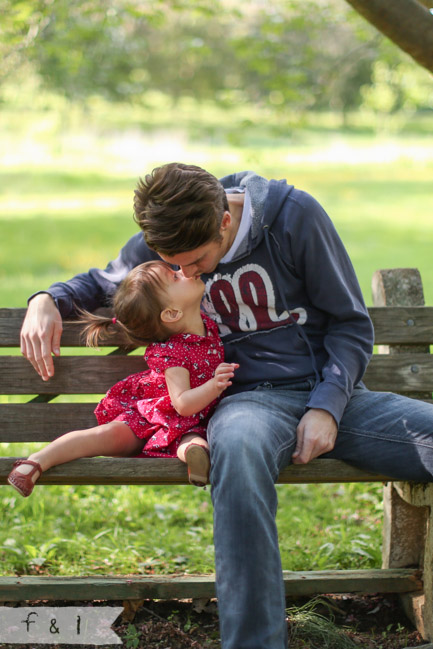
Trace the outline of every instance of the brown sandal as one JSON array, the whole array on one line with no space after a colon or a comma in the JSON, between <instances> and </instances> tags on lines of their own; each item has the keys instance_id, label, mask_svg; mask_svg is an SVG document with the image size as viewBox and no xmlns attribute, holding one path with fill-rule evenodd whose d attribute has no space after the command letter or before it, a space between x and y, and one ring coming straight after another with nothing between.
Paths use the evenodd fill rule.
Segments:
<instances>
[{"instance_id":1,"label":"brown sandal","mask_svg":"<svg viewBox=\"0 0 433 649\"><path fill-rule=\"evenodd\" d=\"M209 452L207 448L192 441L185 449L185 459L188 469L188 477L190 484L200 487L205 487L209 480L210 460Z\"/></svg>"},{"instance_id":2,"label":"brown sandal","mask_svg":"<svg viewBox=\"0 0 433 649\"><path fill-rule=\"evenodd\" d=\"M31 460L16 460L13 466L14 467L7 478L7 482L19 492L24 497L28 497L32 493L36 480L34 483L32 479L37 470L39 473L38 480L43 471L39 463ZM33 468L28 474L24 474L16 470L16 467L25 464L33 466Z\"/></svg>"}]
</instances>

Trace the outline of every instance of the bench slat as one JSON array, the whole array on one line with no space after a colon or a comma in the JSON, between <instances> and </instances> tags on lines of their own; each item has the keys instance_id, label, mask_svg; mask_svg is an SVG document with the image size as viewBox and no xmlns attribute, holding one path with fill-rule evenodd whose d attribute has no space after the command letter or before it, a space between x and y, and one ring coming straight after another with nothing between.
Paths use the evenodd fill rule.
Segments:
<instances>
[{"instance_id":1,"label":"bench slat","mask_svg":"<svg viewBox=\"0 0 433 649\"><path fill-rule=\"evenodd\" d=\"M131 374L146 369L146 363L141 356L105 356L95 357L75 356L65 356L54 359L55 376L47 382L43 381L36 373L26 359L18 356L0 356L0 394L98 394L105 393L113 384Z\"/></svg>"},{"instance_id":2,"label":"bench slat","mask_svg":"<svg viewBox=\"0 0 433 649\"><path fill-rule=\"evenodd\" d=\"M55 403L51 404L39 403L17 404L0 404L0 442L13 442L18 443L35 441L36 442L48 442L63 434L72 430L87 429L97 424L96 419L93 413L97 402L93 403Z\"/></svg>"},{"instance_id":3,"label":"bench slat","mask_svg":"<svg viewBox=\"0 0 433 649\"><path fill-rule=\"evenodd\" d=\"M54 359L55 369L55 376L47 382L42 381L25 359L18 356L0 356L0 394L86 394L103 393L117 381L135 372L141 371L146 368L145 362L141 356L107 356L95 357L65 356ZM402 353L397 355L374 355L365 373L365 381L370 389L383 391L408 392L433 391L433 354L410 354Z\"/></svg>"},{"instance_id":4,"label":"bench slat","mask_svg":"<svg viewBox=\"0 0 433 649\"><path fill-rule=\"evenodd\" d=\"M364 380L368 388L372 390L410 393L411 392L433 392L433 355L421 353L415 354L402 353L397 355L379 354L373 355L364 376Z\"/></svg>"},{"instance_id":5,"label":"bench slat","mask_svg":"<svg viewBox=\"0 0 433 649\"><path fill-rule=\"evenodd\" d=\"M20 331L26 311L24 308L0 308L0 347L20 347ZM61 343L63 347L72 347L83 346L83 341L81 335L81 326L73 322L64 322ZM104 341L100 342L100 347L113 346L121 346L125 342L121 335L118 333ZM107 314L108 309L100 310Z\"/></svg>"},{"instance_id":6,"label":"bench slat","mask_svg":"<svg viewBox=\"0 0 433 649\"><path fill-rule=\"evenodd\" d=\"M369 313L373 323L375 331L375 344L433 344L433 307L423 307L369 307Z\"/></svg>"},{"instance_id":7,"label":"bench slat","mask_svg":"<svg viewBox=\"0 0 433 649\"><path fill-rule=\"evenodd\" d=\"M143 485L147 484L162 485L179 485L188 484L186 465L176 458L84 458L54 467L43 474L39 480L37 485L78 485L82 484L101 485ZM279 476L278 483L291 484L352 482L383 482L388 480L387 476L365 472L338 460L326 459L319 458L305 465L292 465L284 469ZM0 485L5 483L13 463L18 457L2 457L0 461Z\"/></svg>"},{"instance_id":8,"label":"bench slat","mask_svg":"<svg viewBox=\"0 0 433 649\"><path fill-rule=\"evenodd\" d=\"M433 344L433 307L426 307L370 307L369 312L375 328L375 338L376 344ZM19 333L26 310L17 308L0 308L0 346L7 347L14 347L19 346ZM77 324L69 323L64 323L64 329L62 337L62 346L81 346L80 328ZM102 346L117 346L123 344L122 337L118 334L100 344Z\"/></svg>"},{"instance_id":9,"label":"bench slat","mask_svg":"<svg viewBox=\"0 0 433 649\"><path fill-rule=\"evenodd\" d=\"M52 601L59 600L76 601L105 600L111 601L120 600L203 598L215 598L215 575L148 575L138 576L132 575L124 577L101 576L97 577L35 577L31 576L9 577L0 577L0 601L33 601L37 592L37 598ZM422 590L420 571L415 569L373 569L369 570L315 571L282 571L287 596L308 596L318 593L397 593L412 592Z\"/></svg>"},{"instance_id":10,"label":"bench slat","mask_svg":"<svg viewBox=\"0 0 433 649\"><path fill-rule=\"evenodd\" d=\"M63 434L72 430L86 429L96 425L96 419L93 413L96 403L57 403L51 404L35 403L27 404L0 404L0 443L49 442Z\"/></svg>"}]
</instances>

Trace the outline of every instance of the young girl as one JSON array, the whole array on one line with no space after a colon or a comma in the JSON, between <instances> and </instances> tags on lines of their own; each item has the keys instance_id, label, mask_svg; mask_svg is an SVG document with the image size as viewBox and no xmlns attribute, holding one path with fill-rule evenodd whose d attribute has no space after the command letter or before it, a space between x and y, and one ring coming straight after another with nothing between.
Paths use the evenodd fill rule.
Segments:
<instances>
[{"instance_id":1,"label":"young girl","mask_svg":"<svg viewBox=\"0 0 433 649\"><path fill-rule=\"evenodd\" d=\"M190 483L199 486L207 485L210 467L209 449L206 439L206 424L222 392L228 387L238 365L225 363L223 348L215 323L199 311L205 284L198 278L186 278L163 261L150 261L134 268L120 285L113 299L114 319L85 313L84 318L87 345L94 346L114 328L123 333L128 341L139 346L154 341L146 348L145 359L150 369L130 376L114 385L96 408L95 413L99 425L91 429L74 431L59 437L41 450L34 453L26 460L17 460L7 481L24 497L29 496L39 476L53 466L79 458L98 456L177 457L187 464Z\"/></svg>"}]
</instances>

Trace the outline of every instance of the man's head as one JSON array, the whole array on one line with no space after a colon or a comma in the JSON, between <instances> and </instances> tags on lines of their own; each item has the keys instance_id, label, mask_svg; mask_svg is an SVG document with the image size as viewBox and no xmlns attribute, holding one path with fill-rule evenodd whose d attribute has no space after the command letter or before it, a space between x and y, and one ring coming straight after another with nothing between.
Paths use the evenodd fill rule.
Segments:
<instances>
[{"instance_id":1,"label":"man's head","mask_svg":"<svg viewBox=\"0 0 433 649\"><path fill-rule=\"evenodd\" d=\"M144 180L140 179L135 195L134 204L135 220L143 231L147 245L158 253L163 259L187 269L188 276L213 270L221 257L225 231L230 223L227 198L223 187L215 177L199 167L177 163L171 163L155 169ZM180 257L180 263L174 259Z\"/></svg>"}]
</instances>

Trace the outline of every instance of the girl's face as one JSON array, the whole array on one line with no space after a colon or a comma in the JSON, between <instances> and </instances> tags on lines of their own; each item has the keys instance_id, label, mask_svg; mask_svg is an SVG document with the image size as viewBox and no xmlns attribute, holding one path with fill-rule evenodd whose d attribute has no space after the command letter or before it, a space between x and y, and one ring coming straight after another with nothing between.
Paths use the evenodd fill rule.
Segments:
<instances>
[{"instance_id":1,"label":"girl's face","mask_svg":"<svg viewBox=\"0 0 433 649\"><path fill-rule=\"evenodd\" d=\"M204 283L199 276L187 277L180 271L175 271L169 268L165 268L160 270L164 275L165 293L163 300L168 308L175 308L184 311L195 306L199 307L201 302L205 287Z\"/></svg>"}]
</instances>

